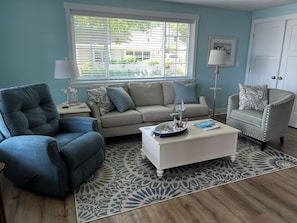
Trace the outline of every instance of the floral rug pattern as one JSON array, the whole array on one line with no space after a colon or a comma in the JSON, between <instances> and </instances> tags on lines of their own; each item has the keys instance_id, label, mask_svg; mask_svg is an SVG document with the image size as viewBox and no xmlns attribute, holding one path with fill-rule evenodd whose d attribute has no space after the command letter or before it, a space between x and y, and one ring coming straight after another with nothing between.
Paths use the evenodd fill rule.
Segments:
<instances>
[{"instance_id":1,"label":"floral rug pattern","mask_svg":"<svg viewBox=\"0 0 297 223\"><path fill-rule=\"evenodd\" d=\"M297 159L286 154L268 147L263 151L260 150L260 145L243 137L239 137L237 150L238 154L235 162L231 162L230 157L221 158L165 170L163 178L161 180L157 178L155 168L148 159L142 159L141 152L141 137L135 136L131 138L108 142L106 150L106 159L102 167L86 182L80 186L79 190L74 193L77 217L78 223L83 223L92 221L162 201L207 189L213 187L284 169L297 166Z\"/></svg>"}]
</instances>

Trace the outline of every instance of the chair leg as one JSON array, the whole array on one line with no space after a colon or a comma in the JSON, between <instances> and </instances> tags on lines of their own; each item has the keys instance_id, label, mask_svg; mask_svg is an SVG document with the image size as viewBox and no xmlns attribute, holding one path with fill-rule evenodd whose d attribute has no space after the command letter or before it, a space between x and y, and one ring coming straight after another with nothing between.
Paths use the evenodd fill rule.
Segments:
<instances>
[{"instance_id":1,"label":"chair leg","mask_svg":"<svg viewBox=\"0 0 297 223\"><path fill-rule=\"evenodd\" d=\"M261 142L261 151L265 151L264 150L266 146L266 142Z\"/></svg>"},{"instance_id":2,"label":"chair leg","mask_svg":"<svg viewBox=\"0 0 297 223\"><path fill-rule=\"evenodd\" d=\"M282 145L284 142L284 137L280 137L280 141Z\"/></svg>"}]
</instances>

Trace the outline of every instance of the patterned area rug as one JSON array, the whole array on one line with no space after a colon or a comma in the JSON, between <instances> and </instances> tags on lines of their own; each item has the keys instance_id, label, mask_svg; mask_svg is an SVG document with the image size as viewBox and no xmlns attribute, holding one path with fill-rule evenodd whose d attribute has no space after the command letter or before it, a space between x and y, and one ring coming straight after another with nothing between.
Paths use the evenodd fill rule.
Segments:
<instances>
[{"instance_id":1,"label":"patterned area rug","mask_svg":"<svg viewBox=\"0 0 297 223\"><path fill-rule=\"evenodd\" d=\"M77 217L79 223L88 222L113 215L118 214L148 205L196 192L216 186L222 185L292 167L297 166L297 159L293 157L268 147L264 151L260 151L259 144L242 137L239 138L236 161L232 163L229 157L217 159L165 170L163 178L159 180L156 175L156 168L146 159L143 160L140 152L141 146L141 137L136 136L126 139L121 139L116 142L111 142L107 143L106 159L103 166L85 183L75 193L75 201Z\"/></svg>"}]
</instances>

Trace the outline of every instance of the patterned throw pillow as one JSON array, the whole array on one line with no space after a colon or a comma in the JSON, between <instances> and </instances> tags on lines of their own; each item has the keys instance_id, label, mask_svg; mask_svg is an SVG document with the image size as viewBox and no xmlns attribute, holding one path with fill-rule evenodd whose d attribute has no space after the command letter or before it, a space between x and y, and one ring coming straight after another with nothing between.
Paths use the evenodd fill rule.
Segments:
<instances>
[{"instance_id":1,"label":"patterned throw pillow","mask_svg":"<svg viewBox=\"0 0 297 223\"><path fill-rule=\"evenodd\" d=\"M239 84L240 91L239 96L239 110L254 110L263 111L265 107L268 103L268 87L267 85L263 85L251 86L247 85Z\"/></svg>"},{"instance_id":2,"label":"patterned throw pillow","mask_svg":"<svg viewBox=\"0 0 297 223\"><path fill-rule=\"evenodd\" d=\"M107 92L105 87L97 87L99 88L89 89L88 88L87 93L89 97L89 100L94 102L98 104L101 115L103 115L115 109L114 105L113 104L107 94Z\"/></svg>"}]
</instances>

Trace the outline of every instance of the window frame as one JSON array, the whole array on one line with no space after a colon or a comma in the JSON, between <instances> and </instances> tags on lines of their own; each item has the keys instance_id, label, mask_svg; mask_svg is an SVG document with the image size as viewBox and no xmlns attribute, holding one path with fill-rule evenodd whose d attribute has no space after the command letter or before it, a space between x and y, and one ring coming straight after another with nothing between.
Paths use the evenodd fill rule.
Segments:
<instances>
[{"instance_id":1,"label":"window frame","mask_svg":"<svg viewBox=\"0 0 297 223\"><path fill-rule=\"evenodd\" d=\"M121 16L122 18L135 19L146 17L151 20L154 19L162 21L179 22L187 22L193 24L193 28L190 32L191 37L189 44L194 47L189 47L189 55L192 59L192 65L191 63L187 65L187 69L191 71L191 76L175 77L154 78L126 79L117 80L103 79L102 80L94 79L84 80L72 78L71 80L71 84L77 86L86 86L90 84L102 83L119 82L136 82L164 80L195 80L196 70L197 53L198 37L198 25L200 17L199 15L195 14L173 13L161 11L157 11L134 9L123 8L113 7L108 7L97 5L91 5L72 3L64 3L65 12L66 18L66 23L68 42L68 59L73 60L74 54L73 50L75 49L74 41L72 41L73 31L72 32L71 16L74 12L88 16L94 15L95 16L109 16L116 15L113 17Z\"/></svg>"}]
</instances>

